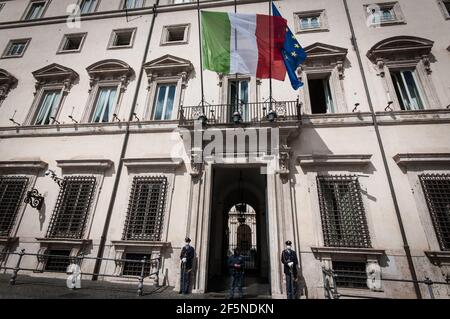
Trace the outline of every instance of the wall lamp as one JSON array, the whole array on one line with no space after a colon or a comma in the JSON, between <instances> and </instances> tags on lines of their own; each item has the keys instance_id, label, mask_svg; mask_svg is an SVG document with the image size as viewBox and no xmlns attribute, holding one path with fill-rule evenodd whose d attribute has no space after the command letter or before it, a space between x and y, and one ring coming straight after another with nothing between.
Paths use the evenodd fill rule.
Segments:
<instances>
[{"instance_id":1,"label":"wall lamp","mask_svg":"<svg viewBox=\"0 0 450 319\"><path fill-rule=\"evenodd\" d=\"M275 110L271 110L267 115L267 117L270 122L274 122L277 118L277 114Z\"/></svg>"},{"instance_id":2,"label":"wall lamp","mask_svg":"<svg viewBox=\"0 0 450 319\"><path fill-rule=\"evenodd\" d=\"M388 104L384 110L387 111L388 111L389 108L389 111L393 111L393 108L392 110L391 106L393 103L393 101L389 101Z\"/></svg>"},{"instance_id":3,"label":"wall lamp","mask_svg":"<svg viewBox=\"0 0 450 319\"><path fill-rule=\"evenodd\" d=\"M353 110L351 111L353 112L357 111L358 107L359 107L360 103L355 103L355 106Z\"/></svg>"},{"instance_id":4,"label":"wall lamp","mask_svg":"<svg viewBox=\"0 0 450 319\"><path fill-rule=\"evenodd\" d=\"M137 115L138 114L134 113L132 114L135 119L139 122L140 120Z\"/></svg>"},{"instance_id":5,"label":"wall lamp","mask_svg":"<svg viewBox=\"0 0 450 319\"><path fill-rule=\"evenodd\" d=\"M52 118L53 124L55 124L53 123L62 124L58 121L57 121L55 117L50 117L51 120Z\"/></svg>"},{"instance_id":6,"label":"wall lamp","mask_svg":"<svg viewBox=\"0 0 450 319\"><path fill-rule=\"evenodd\" d=\"M21 124L17 122L12 118L8 119L13 123L18 126L21 126Z\"/></svg>"},{"instance_id":7,"label":"wall lamp","mask_svg":"<svg viewBox=\"0 0 450 319\"><path fill-rule=\"evenodd\" d=\"M49 176L57 183L59 187L63 187L65 182L64 179L58 177L54 171L52 170L47 170L45 174L47 176Z\"/></svg>"},{"instance_id":8,"label":"wall lamp","mask_svg":"<svg viewBox=\"0 0 450 319\"><path fill-rule=\"evenodd\" d=\"M71 119L71 121L78 124L78 121L74 119L72 115L67 116Z\"/></svg>"},{"instance_id":9,"label":"wall lamp","mask_svg":"<svg viewBox=\"0 0 450 319\"><path fill-rule=\"evenodd\" d=\"M113 121L114 119L117 120L119 122L120 122L122 121L118 118L117 114L114 113L113 116Z\"/></svg>"},{"instance_id":10,"label":"wall lamp","mask_svg":"<svg viewBox=\"0 0 450 319\"><path fill-rule=\"evenodd\" d=\"M28 191L24 201L26 204L30 204L30 206L39 210L41 209L44 201L44 197L39 193L37 189L34 188L30 191Z\"/></svg>"}]
</instances>

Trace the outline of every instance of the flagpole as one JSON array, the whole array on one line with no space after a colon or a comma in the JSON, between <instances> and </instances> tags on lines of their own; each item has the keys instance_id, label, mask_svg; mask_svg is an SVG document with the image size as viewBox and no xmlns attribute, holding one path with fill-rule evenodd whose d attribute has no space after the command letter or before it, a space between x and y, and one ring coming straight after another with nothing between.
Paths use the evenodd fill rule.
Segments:
<instances>
[{"instance_id":1,"label":"flagpole","mask_svg":"<svg viewBox=\"0 0 450 319\"><path fill-rule=\"evenodd\" d=\"M238 74L236 71L235 77L236 99L235 104L235 108L234 113L238 112L239 114L239 85L238 78ZM237 42L238 44L237 37L237 29L234 30L235 36L235 51L237 51ZM234 9L235 15L237 12L237 0L234 0Z\"/></svg>"},{"instance_id":2,"label":"flagpole","mask_svg":"<svg viewBox=\"0 0 450 319\"><path fill-rule=\"evenodd\" d=\"M269 68L269 112L272 111L272 60L273 56L272 51L272 36L273 38L272 30L273 26L272 25L272 17L271 19L272 13L272 0L270 0L269 3L269 34L270 32L269 39L270 43L269 46L270 50L270 54L269 63L270 63Z\"/></svg>"},{"instance_id":3,"label":"flagpole","mask_svg":"<svg viewBox=\"0 0 450 319\"><path fill-rule=\"evenodd\" d=\"M197 6L198 26L198 30L199 38L198 36L199 41L200 55L199 53L200 61L200 65L201 91L201 97L202 115L205 116L204 111L205 113L204 106L205 99L204 96L204 88L203 69L203 65L202 44L201 29L200 8L200 0L197 0Z\"/></svg>"}]
</instances>

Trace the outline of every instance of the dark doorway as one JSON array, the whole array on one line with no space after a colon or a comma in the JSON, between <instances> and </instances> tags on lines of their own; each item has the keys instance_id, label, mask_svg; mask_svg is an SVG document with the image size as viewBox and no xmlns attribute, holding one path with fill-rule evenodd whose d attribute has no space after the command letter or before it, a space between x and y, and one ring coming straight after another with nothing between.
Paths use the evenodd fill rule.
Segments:
<instances>
[{"instance_id":1,"label":"dark doorway","mask_svg":"<svg viewBox=\"0 0 450 319\"><path fill-rule=\"evenodd\" d=\"M261 174L259 167L240 167L236 168L216 167L213 172L213 184L211 218L209 241L208 279L207 292L219 294L219 297L225 297L229 288L229 281L228 258L236 247L240 250L245 263L244 294L251 299L261 296L270 296L269 275L269 261L266 204L266 175Z\"/></svg>"}]
</instances>

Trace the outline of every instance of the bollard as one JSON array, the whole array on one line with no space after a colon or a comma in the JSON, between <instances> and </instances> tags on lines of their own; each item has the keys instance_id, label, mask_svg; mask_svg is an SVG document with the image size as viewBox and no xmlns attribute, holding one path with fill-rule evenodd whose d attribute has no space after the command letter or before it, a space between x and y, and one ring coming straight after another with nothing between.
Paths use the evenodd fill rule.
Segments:
<instances>
[{"instance_id":1,"label":"bollard","mask_svg":"<svg viewBox=\"0 0 450 319\"><path fill-rule=\"evenodd\" d=\"M146 256L144 256L144 257L141 261L142 265L141 266L141 273L139 278L138 291L138 296L142 296L143 294L143 286L144 276L146 261Z\"/></svg>"},{"instance_id":2,"label":"bollard","mask_svg":"<svg viewBox=\"0 0 450 319\"><path fill-rule=\"evenodd\" d=\"M425 284L427 285L430 296L431 299L435 299L434 293L433 290L433 282L430 278L426 277L424 281Z\"/></svg>"},{"instance_id":3,"label":"bollard","mask_svg":"<svg viewBox=\"0 0 450 319\"><path fill-rule=\"evenodd\" d=\"M13 273L10 280L10 285L15 285L18 271L20 270L20 265L22 258L25 253L25 249L22 249L19 254L19 258L17 262L16 266L13 271Z\"/></svg>"}]
</instances>

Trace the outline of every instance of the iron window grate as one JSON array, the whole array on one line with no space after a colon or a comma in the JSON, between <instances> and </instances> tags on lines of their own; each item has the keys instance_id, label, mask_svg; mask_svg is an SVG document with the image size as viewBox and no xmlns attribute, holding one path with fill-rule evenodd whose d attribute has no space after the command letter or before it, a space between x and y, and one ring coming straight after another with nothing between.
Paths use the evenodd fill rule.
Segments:
<instances>
[{"instance_id":1,"label":"iron window grate","mask_svg":"<svg viewBox=\"0 0 450 319\"><path fill-rule=\"evenodd\" d=\"M0 236L9 236L14 223L28 184L28 177L14 177L2 176L0 179Z\"/></svg>"},{"instance_id":2,"label":"iron window grate","mask_svg":"<svg viewBox=\"0 0 450 319\"><path fill-rule=\"evenodd\" d=\"M47 235L48 238L61 238L82 239L94 192L96 182L96 178L92 176L72 176L70 177L65 177L63 185L59 193L56 205L50 222L50 226Z\"/></svg>"},{"instance_id":3,"label":"iron window grate","mask_svg":"<svg viewBox=\"0 0 450 319\"><path fill-rule=\"evenodd\" d=\"M161 232L163 221L167 187L167 177L135 176L133 180L130 198L123 237L124 240L138 240L159 241L161 238Z\"/></svg>"},{"instance_id":4,"label":"iron window grate","mask_svg":"<svg viewBox=\"0 0 450 319\"><path fill-rule=\"evenodd\" d=\"M47 261L45 266L45 270L47 271L58 272L66 272L68 267L70 264L70 250L50 250L48 254Z\"/></svg>"},{"instance_id":5,"label":"iron window grate","mask_svg":"<svg viewBox=\"0 0 450 319\"><path fill-rule=\"evenodd\" d=\"M367 284L367 279L366 264L362 262L354 262L332 261L333 272L337 275L335 281L337 287L347 288L351 288L368 289Z\"/></svg>"},{"instance_id":6,"label":"iron window grate","mask_svg":"<svg viewBox=\"0 0 450 319\"><path fill-rule=\"evenodd\" d=\"M369 232L362 198L358 178L354 176L339 175L339 176L317 176L318 191L321 215L325 246L332 247L343 247L370 248L371 244Z\"/></svg>"},{"instance_id":7,"label":"iron window grate","mask_svg":"<svg viewBox=\"0 0 450 319\"><path fill-rule=\"evenodd\" d=\"M125 259L130 260L136 260L136 262L129 261L125 261L123 269L122 275L127 276L139 276L141 275L142 263L141 261L146 257L146 263L144 267L144 276L147 277L150 275L151 269L150 254L133 254L127 253L129 254L125 254Z\"/></svg>"},{"instance_id":8,"label":"iron window grate","mask_svg":"<svg viewBox=\"0 0 450 319\"><path fill-rule=\"evenodd\" d=\"M425 196L427 204L432 220L433 224L440 246L441 250L450 250L450 174L424 174L419 176Z\"/></svg>"}]
</instances>

